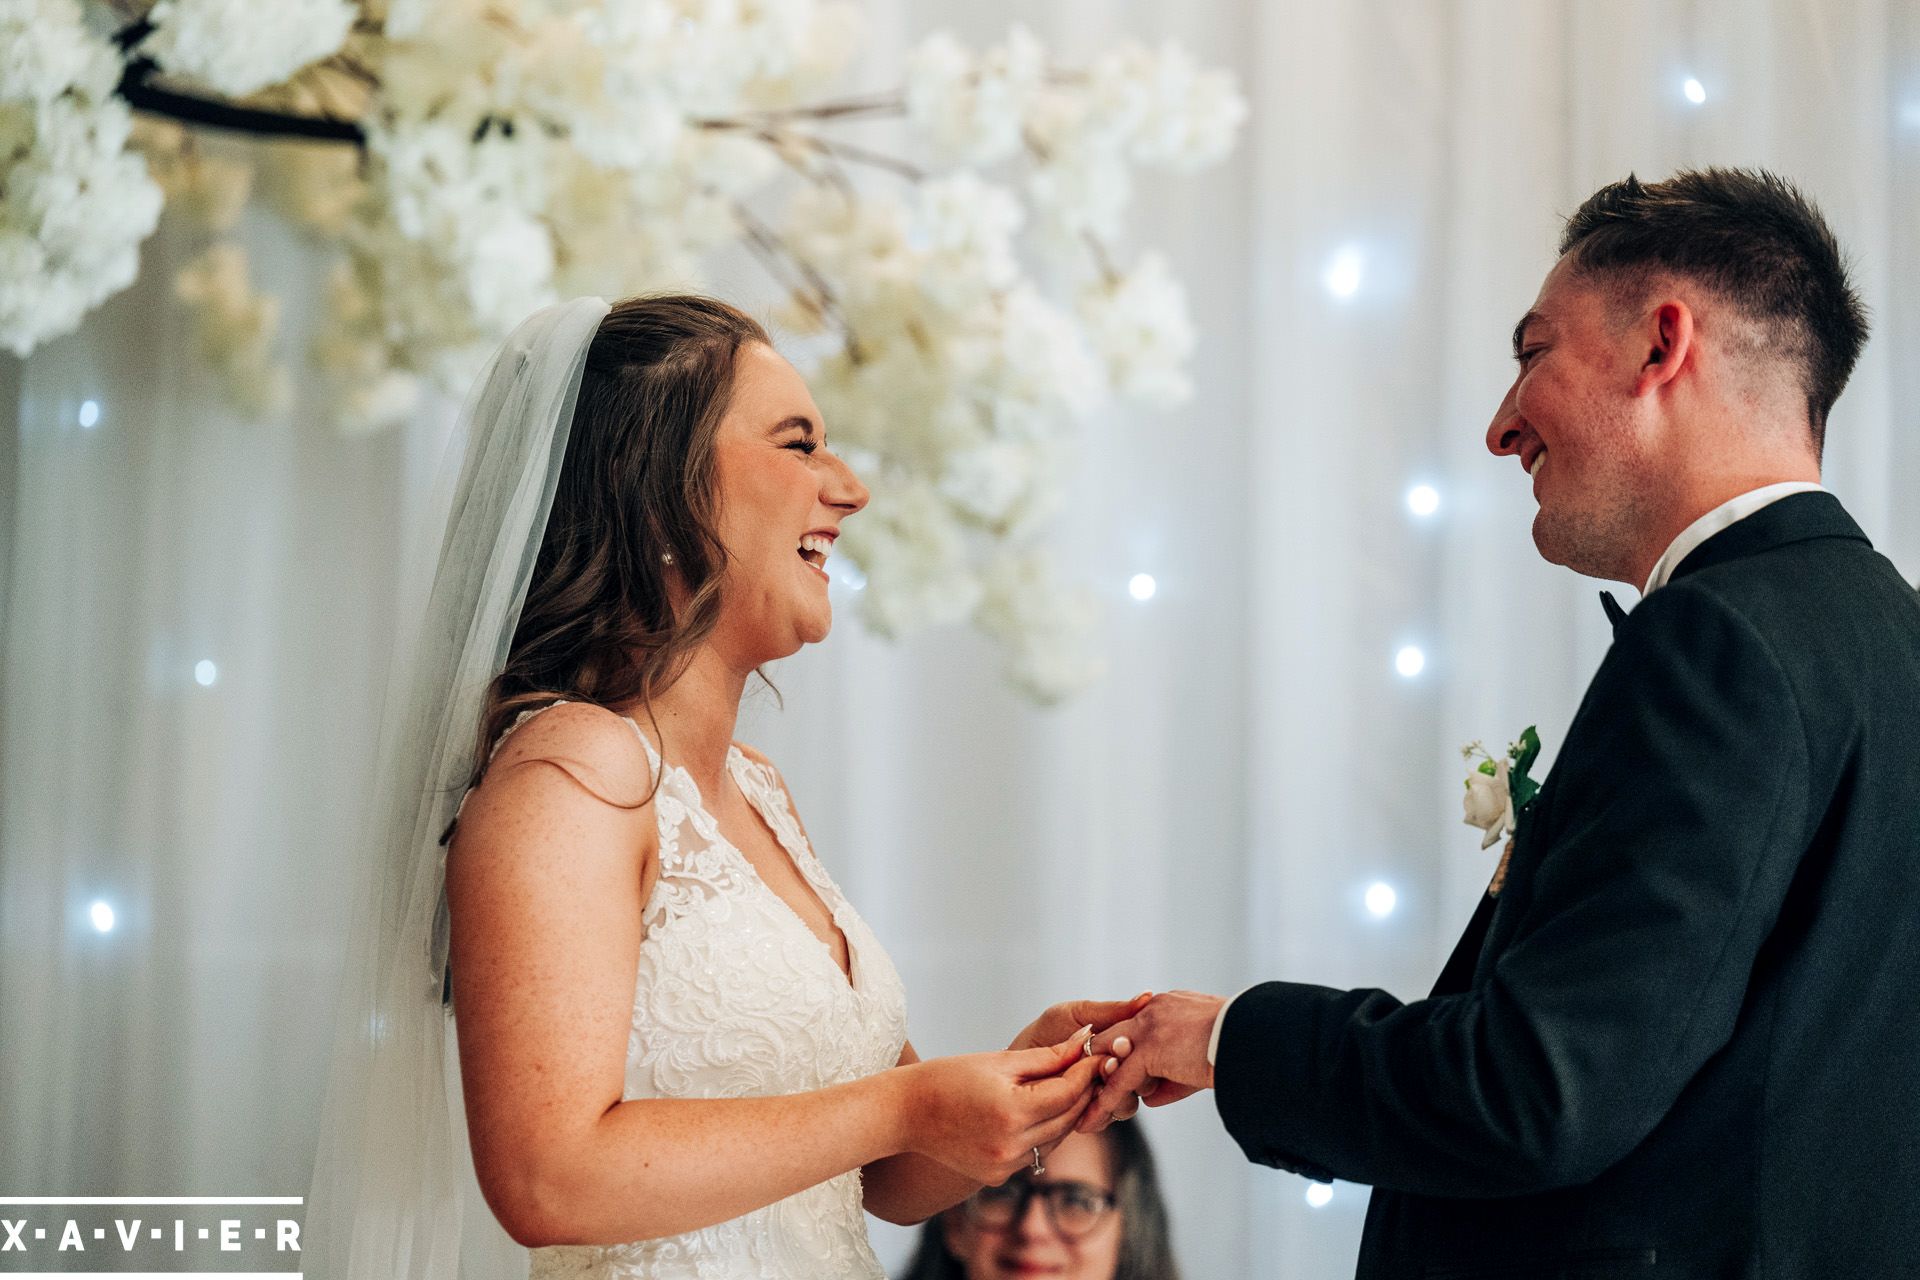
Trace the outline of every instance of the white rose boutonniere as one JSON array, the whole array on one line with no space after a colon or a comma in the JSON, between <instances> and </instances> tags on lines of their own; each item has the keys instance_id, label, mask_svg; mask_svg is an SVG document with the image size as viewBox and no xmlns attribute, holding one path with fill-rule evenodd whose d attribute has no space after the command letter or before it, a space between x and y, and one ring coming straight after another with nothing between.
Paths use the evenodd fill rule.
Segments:
<instances>
[{"instance_id":1,"label":"white rose boutonniere","mask_svg":"<svg viewBox=\"0 0 1920 1280\"><path fill-rule=\"evenodd\" d=\"M1477 770L1466 779L1467 795L1464 803L1466 824L1482 829L1484 833L1482 848L1488 848L1498 840L1514 831L1516 813L1510 789L1510 762L1507 758L1488 762L1494 766L1493 771Z\"/></svg>"},{"instance_id":2,"label":"white rose boutonniere","mask_svg":"<svg viewBox=\"0 0 1920 1280\"><path fill-rule=\"evenodd\" d=\"M1483 831L1483 850L1516 832L1518 815L1537 797L1541 785L1528 775L1542 747L1535 727L1529 726L1503 757L1493 757L1479 741L1462 748L1464 759L1481 761L1465 780L1464 822ZM1488 893L1498 895L1512 847L1510 839Z\"/></svg>"}]
</instances>

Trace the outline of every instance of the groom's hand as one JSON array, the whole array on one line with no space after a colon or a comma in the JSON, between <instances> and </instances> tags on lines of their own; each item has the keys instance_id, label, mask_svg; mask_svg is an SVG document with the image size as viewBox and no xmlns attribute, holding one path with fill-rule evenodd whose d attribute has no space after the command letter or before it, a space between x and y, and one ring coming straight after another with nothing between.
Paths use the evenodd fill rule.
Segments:
<instances>
[{"instance_id":1,"label":"groom's hand","mask_svg":"<svg viewBox=\"0 0 1920 1280\"><path fill-rule=\"evenodd\" d=\"M1075 1030L1089 1026L1101 1031L1140 1012L1153 997L1149 991L1128 1001L1072 1001L1053 1005L1017 1035L1009 1046L1009 1050L1021 1050L1059 1043Z\"/></svg>"},{"instance_id":2,"label":"groom's hand","mask_svg":"<svg viewBox=\"0 0 1920 1280\"><path fill-rule=\"evenodd\" d=\"M1223 998L1182 990L1156 996L1131 1018L1101 1031L1093 1040L1093 1053L1107 1056L1102 1066L1107 1076L1098 1096L1076 1126L1081 1132L1098 1132L1114 1118L1130 1116L1140 1100L1149 1106L1167 1105L1213 1085L1214 1073L1206 1053Z\"/></svg>"}]
</instances>

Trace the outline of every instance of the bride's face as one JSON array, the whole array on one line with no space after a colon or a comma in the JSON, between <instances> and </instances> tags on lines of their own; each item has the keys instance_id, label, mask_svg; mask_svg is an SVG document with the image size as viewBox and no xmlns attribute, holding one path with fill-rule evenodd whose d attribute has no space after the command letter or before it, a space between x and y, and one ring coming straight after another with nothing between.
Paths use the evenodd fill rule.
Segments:
<instances>
[{"instance_id":1,"label":"bride's face","mask_svg":"<svg viewBox=\"0 0 1920 1280\"><path fill-rule=\"evenodd\" d=\"M721 618L713 639L733 650L745 666L785 656L828 635L832 616L825 565L842 521L866 506L869 491L843 461L828 450L821 415L800 375L787 360L764 344L752 344L737 353L730 403L714 438L719 535L728 552Z\"/></svg>"}]
</instances>

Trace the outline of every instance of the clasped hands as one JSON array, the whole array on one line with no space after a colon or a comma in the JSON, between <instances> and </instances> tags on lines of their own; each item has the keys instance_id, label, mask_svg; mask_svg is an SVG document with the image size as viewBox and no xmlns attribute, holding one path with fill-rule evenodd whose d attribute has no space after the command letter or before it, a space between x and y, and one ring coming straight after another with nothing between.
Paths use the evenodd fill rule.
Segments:
<instances>
[{"instance_id":1,"label":"clasped hands","mask_svg":"<svg viewBox=\"0 0 1920 1280\"><path fill-rule=\"evenodd\" d=\"M1099 1132L1115 1119L1131 1119L1141 1104L1156 1107L1174 1103L1214 1084L1214 1072L1206 1054L1223 998L1189 991L1177 990L1158 994L1144 993L1130 1002L1070 1002L1051 1007L1014 1040L1013 1049L1056 1043L1081 1027L1091 1026L1094 1032L1086 1042L1086 1055L1101 1058L1098 1089L1076 1124L1076 1132Z\"/></svg>"},{"instance_id":2,"label":"clasped hands","mask_svg":"<svg viewBox=\"0 0 1920 1280\"><path fill-rule=\"evenodd\" d=\"M962 1055L917 1063L907 1069L926 1085L915 1092L911 1148L977 1183L998 1185L1025 1166L1036 1166L1073 1132L1098 1132L1116 1118L1131 1118L1141 1103L1161 1107L1212 1085L1213 1073L1206 1052L1220 998L1177 990L1121 1002L1079 1001L1053 1005L1014 1039L1007 1053Z\"/></svg>"}]
</instances>

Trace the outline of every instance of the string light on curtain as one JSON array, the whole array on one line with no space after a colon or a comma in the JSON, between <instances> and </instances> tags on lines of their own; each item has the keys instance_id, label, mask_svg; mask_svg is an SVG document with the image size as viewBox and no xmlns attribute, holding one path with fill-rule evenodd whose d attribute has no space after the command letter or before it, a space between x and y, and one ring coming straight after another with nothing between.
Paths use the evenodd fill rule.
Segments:
<instances>
[{"instance_id":1,"label":"string light on curtain","mask_svg":"<svg viewBox=\"0 0 1920 1280\"><path fill-rule=\"evenodd\" d=\"M211 686L216 682L218 675L216 664L210 660L200 660L193 669L196 682L205 688Z\"/></svg>"},{"instance_id":2,"label":"string light on curtain","mask_svg":"<svg viewBox=\"0 0 1920 1280\"><path fill-rule=\"evenodd\" d=\"M1901 124L1908 128L1920 130L1920 97L1915 97L1904 102L1899 109L1899 117Z\"/></svg>"},{"instance_id":3,"label":"string light on curtain","mask_svg":"<svg viewBox=\"0 0 1920 1280\"><path fill-rule=\"evenodd\" d=\"M1315 1182L1308 1185L1305 1194L1305 1201L1312 1208L1317 1209L1322 1208L1329 1204L1333 1197L1333 1189L1330 1184Z\"/></svg>"},{"instance_id":4,"label":"string light on curtain","mask_svg":"<svg viewBox=\"0 0 1920 1280\"><path fill-rule=\"evenodd\" d=\"M863 590L867 584L866 574L857 566L849 562L842 561L837 566L837 580L850 590L857 592Z\"/></svg>"},{"instance_id":5,"label":"string light on curtain","mask_svg":"<svg viewBox=\"0 0 1920 1280\"><path fill-rule=\"evenodd\" d=\"M1408 508L1413 515L1422 518L1430 517L1436 513L1440 504L1440 495L1432 485L1420 484L1411 488L1406 495L1406 501Z\"/></svg>"},{"instance_id":6,"label":"string light on curtain","mask_svg":"<svg viewBox=\"0 0 1920 1280\"><path fill-rule=\"evenodd\" d=\"M1377 919L1383 919L1391 915L1397 906L1397 892L1391 885L1380 880L1369 885L1364 894L1364 903L1370 915Z\"/></svg>"},{"instance_id":7,"label":"string light on curtain","mask_svg":"<svg viewBox=\"0 0 1920 1280\"><path fill-rule=\"evenodd\" d=\"M89 908L89 918L96 931L103 934L111 932L115 925L116 917L111 905L103 900L95 900Z\"/></svg>"},{"instance_id":8,"label":"string light on curtain","mask_svg":"<svg viewBox=\"0 0 1920 1280\"><path fill-rule=\"evenodd\" d=\"M78 424L85 429L90 429L96 425L100 417L100 407L97 401L89 399L82 403L77 416Z\"/></svg>"},{"instance_id":9,"label":"string light on curtain","mask_svg":"<svg viewBox=\"0 0 1920 1280\"><path fill-rule=\"evenodd\" d=\"M1395 669L1402 677L1410 679L1417 677L1424 670L1426 663L1426 655L1419 647L1410 645L1400 648L1395 657Z\"/></svg>"},{"instance_id":10,"label":"string light on curtain","mask_svg":"<svg viewBox=\"0 0 1920 1280\"><path fill-rule=\"evenodd\" d=\"M1357 246L1347 245L1338 250L1330 260L1323 274L1323 283L1330 294L1336 298L1345 299L1353 297L1359 290L1364 275L1365 256Z\"/></svg>"},{"instance_id":11,"label":"string light on curtain","mask_svg":"<svg viewBox=\"0 0 1920 1280\"><path fill-rule=\"evenodd\" d=\"M1144 602L1151 600L1157 592L1157 582L1151 574L1139 573L1132 576L1128 583L1128 592L1135 601Z\"/></svg>"},{"instance_id":12,"label":"string light on curtain","mask_svg":"<svg viewBox=\"0 0 1920 1280\"><path fill-rule=\"evenodd\" d=\"M1701 81L1693 77L1688 77L1684 82L1682 88L1683 93L1689 102L1697 106L1705 103L1707 99L1707 92Z\"/></svg>"}]
</instances>

